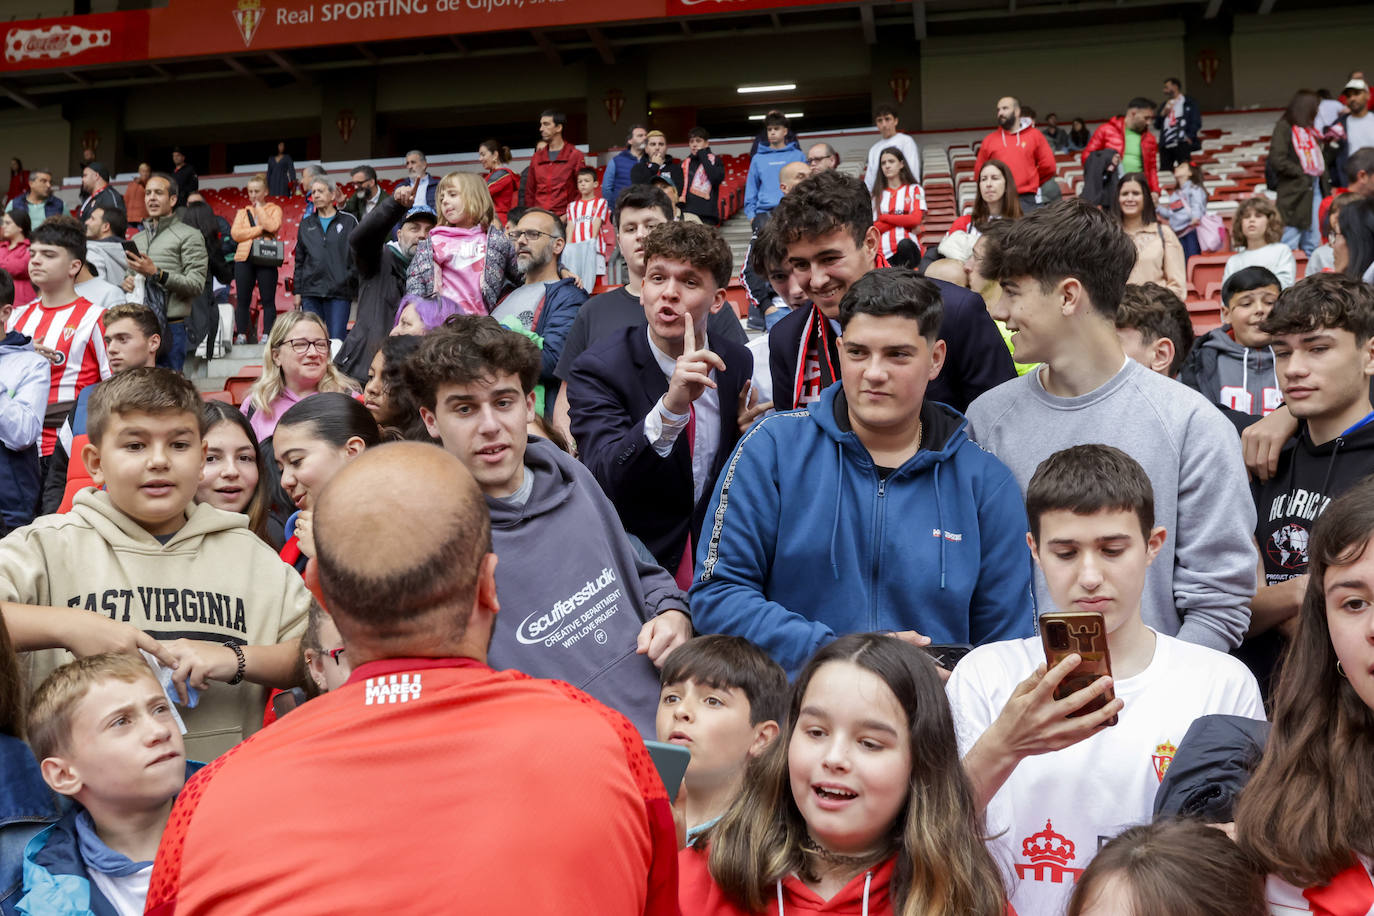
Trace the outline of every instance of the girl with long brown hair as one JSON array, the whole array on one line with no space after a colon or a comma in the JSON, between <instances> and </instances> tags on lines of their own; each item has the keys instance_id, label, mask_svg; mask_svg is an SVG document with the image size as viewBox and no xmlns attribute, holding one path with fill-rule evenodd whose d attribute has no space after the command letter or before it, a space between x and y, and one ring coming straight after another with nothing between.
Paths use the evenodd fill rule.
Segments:
<instances>
[{"instance_id":1,"label":"girl with long brown hair","mask_svg":"<svg viewBox=\"0 0 1374 916\"><path fill-rule=\"evenodd\" d=\"M1374 905L1370 867L1374 854L1374 705L1374 531L1374 482L1366 480L1331 503L1317 522L1309 541L1308 583L1276 693L1272 730L1262 760L1238 801L1235 832L1239 845L1269 876L1267 897L1274 912L1367 913Z\"/></svg>"},{"instance_id":2,"label":"girl with long brown hair","mask_svg":"<svg viewBox=\"0 0 1374 916\"><path fill-rule=\"evenodd\" d=\"M961 766L951 713L934 663L917 648L887 635L860 634L842 637L817 652L794 683L785 730L765 753L750 763L741 792L719 822L680 855L680 904L684 916L741 916L748 913L793 914L836 910L849 903L875 916L998 916L1007 912L1006 889L984 842L982 819Z\"/></svg>"}]
</instances>

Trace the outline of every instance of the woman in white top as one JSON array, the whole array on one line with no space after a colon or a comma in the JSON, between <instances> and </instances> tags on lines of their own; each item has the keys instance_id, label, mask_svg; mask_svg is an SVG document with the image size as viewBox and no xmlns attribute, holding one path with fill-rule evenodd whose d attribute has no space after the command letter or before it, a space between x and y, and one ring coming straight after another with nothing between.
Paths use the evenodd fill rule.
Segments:
<instances>
[{"instance_id":1,"label":"woman in white top","mask_svg":"<svg viewBox=\"0 0 1374 916\"><path fill-rule=\"evenodd\" d=\"M1136 263L1128 279L1128 284L1141 284L1151 282L1164 286L1181 299L1186 299L1186 261L1181 243L1172 229L1158 221L1154 205L1145 176L1139 172L1122 175L1113 207L1113 213L1135 245L1137 252Z\"/></svg>"},{"instance_id":2,"label":"woman in white top","mask_svg":"<svg viewBox=\"0 0 1374 916\"><path fill-rule=\"evenodd\" d=\"M1267 893L1271 914L1368 913L1374 906L1374 882L1369 875L1374 844L1374 726L1374 534L1374 484L1361 483L1331 502L1314 526L1308 544L1308 579L1274 699L1273 726L1260 762L1238 800L1234 830L1239 847L1269 876Z\"/></svg>"},{"instance_id":3,"label":"woman in white top","mask_svg":"<svg viewBox=\"0 0 1374 916\"><path fill-rule=\"evenodd\" d=\"M1223 276L1223 282L1236 272L1247 267L1262 266L1274 273L1285 290L1297 280L1296 262L1292 249L1281 242L1284 224L1277 208L1267 197L1257 196L1246 199L1240 205L1232 222L1237 246L1243 248L1226 261Z\"/></svg>"}]
</instances>

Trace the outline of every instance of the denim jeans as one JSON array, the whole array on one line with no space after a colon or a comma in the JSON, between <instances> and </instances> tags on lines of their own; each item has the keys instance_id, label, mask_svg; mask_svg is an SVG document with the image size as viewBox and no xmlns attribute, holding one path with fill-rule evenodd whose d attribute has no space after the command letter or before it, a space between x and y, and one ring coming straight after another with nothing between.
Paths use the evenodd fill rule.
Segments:
<instances>
[{"instance_id":1,"label":"denim jeans","mask_svg":"<svg viewBox=\"0 0 1374 916\"><path fill-rule=\"evenodd\" d=\"M1310 216L1309 225L1306 230L1300 230L1292 226L1285 226L1281 240L1291 249L1296 250L1300 248L1309 255L1321 244L1321 237L1319 213L1322 196L1321 191L1320 176L1312 176L1313 187L1312 210Z\"/></svg>"},{"instance_id":2,"label":"denim jeans","mask_svg":"<svg viewBox=\"0 0 1374 916\"><path fill-rule=\"evenodd\" d=\"M184 319L168 323L170 342L160 352L155 363L160 367L169 368L181 373L186 358L188 341L186 325Z\"/></svg>"},{"instance_id":3,"label":"denim jeans","mask_svg":"<svg viewBox=\"0 0 1374 916\"><path fill-rule=\"evenodd\" d=\"M347 326L351 305L350 300L306 296L302 296L302 306L303 310L320 316L325 322L330 338L341 340L346 336Z\"/></svg>"}]
</instances>

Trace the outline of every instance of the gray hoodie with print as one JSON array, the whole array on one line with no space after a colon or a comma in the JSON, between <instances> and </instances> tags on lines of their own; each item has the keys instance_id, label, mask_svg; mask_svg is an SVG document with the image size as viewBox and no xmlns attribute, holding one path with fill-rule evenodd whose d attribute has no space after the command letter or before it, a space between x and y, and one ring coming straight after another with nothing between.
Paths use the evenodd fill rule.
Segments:
<instances>
[{"instance_id":1,"label":"gray hoodie with print","mask_svg":"<svg viewBox=\"0 0 1374 916\"><path fill-rule=\"evenodd\" d=\"M1244 414L1256 417L1263 416L1280 405L1282 400L1272 349L1267 346L1260 348L1248 348L1234 340L1229 324L1212 330L1197 342L1180 372L1179 380L1204 395L1208 400Z\"/></svg>"},{"instance_id":2,"label":"gray hoodie with print","mask_svg":"<svg viewBox=\"0 0 1374 916\"><path fill-rule=\"evenodd\" d=\"M664 569L638 559L613 506L588 469L545 439L530 437L524 457L525 473L532 476L532 487L523 505L512 499L486 498L491 514L493 549L499 559L495 576L502 609L496 620L487 662L495 669L513 668L535 677L564 680L626 716L644 735L652 738L660 688L657 670L647 657L636 653L638 633L645 622L668 609L687 610L687 598Z\"/></svg>"}]
</instances>

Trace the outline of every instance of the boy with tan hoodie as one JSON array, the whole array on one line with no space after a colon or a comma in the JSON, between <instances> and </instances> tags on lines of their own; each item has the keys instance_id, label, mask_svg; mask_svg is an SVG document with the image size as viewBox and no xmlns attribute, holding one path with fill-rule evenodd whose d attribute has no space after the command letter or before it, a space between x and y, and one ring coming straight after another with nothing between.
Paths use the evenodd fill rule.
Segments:
<instances>
[{"instance_id":1,"label":"boy with tan hoodie","mask_svg":"<svg viewBox=\"0 0 1374 916\"><path fill-rule=\"evenodd\" d=\"M68 514L46 516L0 540L0 600L16 604L80 608L134 626L159 639L176 662L173 683L179 695L189 686L200 691L195 707L184 709L187 758L208 761L260 728L267 688L294 685L299 642L312 599L301 578L248 529L245 517L193 502L205 453L202 403L193 385L177 373L152 367L126 371L98 386L88 406L88 443L80 454L98 488L81 490ZM29 652L31 685L72 657L62 649Z\"/></svg>"}]
</instances>

